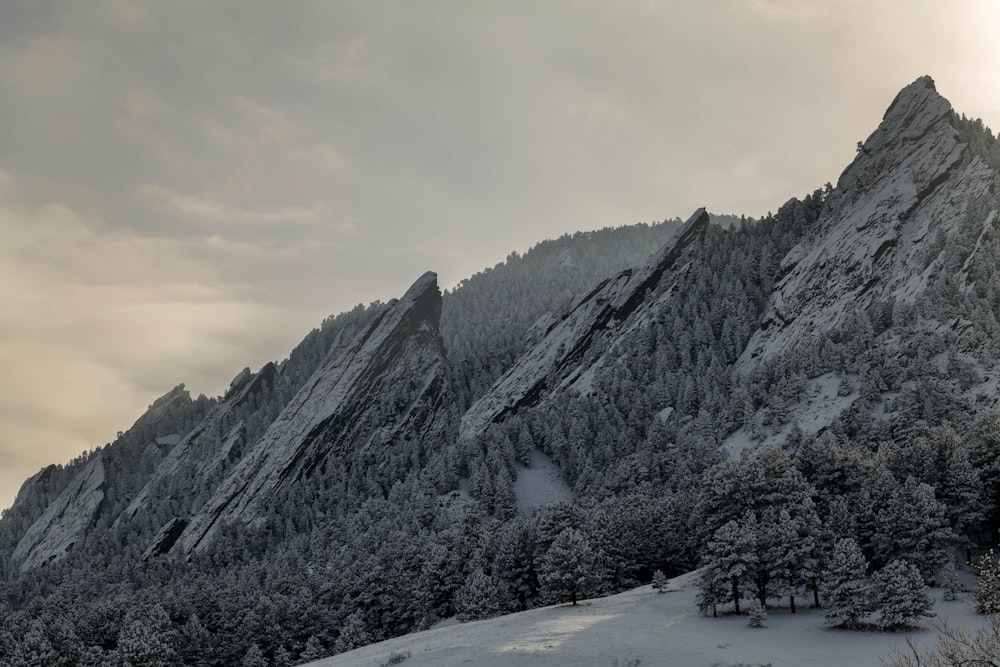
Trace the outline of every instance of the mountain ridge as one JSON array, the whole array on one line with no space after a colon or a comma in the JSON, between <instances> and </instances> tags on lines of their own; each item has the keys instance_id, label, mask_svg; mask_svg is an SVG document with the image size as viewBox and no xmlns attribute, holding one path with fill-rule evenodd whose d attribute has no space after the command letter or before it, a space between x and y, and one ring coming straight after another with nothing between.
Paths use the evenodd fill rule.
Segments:
<instances>
[{"instance_id":1,"label":"mountain ridge","mask_svg":"<svg viewBox=\"0 0 1000 667\"><path fill-rule=\"evenodd\" d=\"M237 664L255 648L278 665L417 630L447 618L470 618L545 605L566 594L551 571L576 553L590 569L571 592L606 593L712 562L729 532L768 521L794 532L820 524L857 541L875 571L894 558L913 558L898 527L921 528L903 508L923 506L937 558L950 545L984 545L1000 530L1000 482L991 447L1000 437L1000 421L988 412L1000 393L1000 236L997 232L1000 141L978 123L958 117L927 76L903 88L836 184L787 202L773 215L716 225L702 208L668 236L669 224L554 242L534 264L516 255L443 295L432 272L422 275L401 298L340 314L309 334L285 361L239 372L222 398L193 400L179 384L114 442L64 468L48 468L25 483L15 507L0 520L0 589L26 636L25 600L46 611L51 639L68 623L100 662L120 660L133 626L180 636L220 664ZM763 603L805 595L807 587L790 575L745 584ZM524 484L543 463L557 478L560 494L532 493L547 501L526 503ZM108 616L107 608L142 610L93 626L60 616L65 594L82 604L81 619ZM810 500L783 508L757 506L764 497L780 502L785 487ZM982 516L975 515L959 485L982 485ZM854 476L826 484L827 466ZM0 630L0 647L25 644ZM918 576L938 567L923 554ZM808 592L818 597L826 583L813 581Z\"/></svg>"}]
</instances>

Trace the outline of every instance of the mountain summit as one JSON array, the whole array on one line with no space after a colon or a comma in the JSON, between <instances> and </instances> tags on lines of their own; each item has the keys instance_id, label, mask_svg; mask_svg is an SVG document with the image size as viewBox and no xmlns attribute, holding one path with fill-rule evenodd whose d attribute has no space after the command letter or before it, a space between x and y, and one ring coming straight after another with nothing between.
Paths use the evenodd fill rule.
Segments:
<instances>
[{"instance_id":1,"label":"mountain summit","mask_svg":"<svg viewBox=\"0 0 1000 667\"><path fill-rule=\"evenodd\" d=\"M447 394L444 373L445 355L439 331L441 300L436 274L429 272L420 277L400 300L390 303L367 328L350 339L336 341L325 363L298 393L207 504L192 520L180 540L187 552L201 547L221 523L228 521L253 522L279 493L307 475L351 475L353 466L373 465L397 455L418 457L425 438L435 430L435 411L440 409Z\"/></svg>"},{"instance_id":2,"label":"mountain summit","mask_svg":"<svg viewBox=\"0 0 1000 667\"><path fill-rule=\"evenodd\" d=\"M987 156L971 147L969 134L947 100L939 95L930 76L923 76L902 90L888 108L880 125L860 147L853 163L844 171L828 201L825 213L814 227L782 261L780 279L759 328L746 349L740 364L743 369L814 340L817 336L840 327L849 314L870 309L878 301L913 305L946 266L946 245L953 241L968 218L982 235L993 229L993 213L977 211L976 204L995 191L997 175Z\"/></svg>"}]
</instances>

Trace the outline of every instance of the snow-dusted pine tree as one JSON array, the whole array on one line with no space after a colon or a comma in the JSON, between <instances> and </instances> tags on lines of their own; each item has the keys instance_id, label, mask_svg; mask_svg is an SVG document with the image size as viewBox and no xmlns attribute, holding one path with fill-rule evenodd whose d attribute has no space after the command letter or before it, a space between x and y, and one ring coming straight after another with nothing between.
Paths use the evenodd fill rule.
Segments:
<instances>
[{"instance_id":1,"label":"snow-dusted pine tree","mask_svg":"<svg viewBox=\"0 0 1000 667\"><path fill-rule=\"evenodd\" d=\"M928 594L919 570L916 566L903 560L895 560L873 574L872 585L877 610L879 614L878 625L881 630L895 631L909 627L916 618L933 616L933 600Z\"/></svg>"},{"instance_id":2,"label":"snow-dusted pine tree","mask_svg":"<svg viewBox=\"0 0 1000 667\"><path fill-rule=\"evenodd\" d=\"M486 574L478 568L471 573L466 581L456 594L455 605L458 618L463 621L493 617L511 611L510 606L513 597L504 584L496 576Z\"/></svg>"},{"instance_id":3,"label":"snow-dusted pine tree","mask_svg":"<svg viewBox=\"0 0 1000 667\"><path fill-rule=\"evenodd\" d=\"M173 645L177 635L165 610L159 605L154 605L146 609L128 614L125 624L118 636L118 650L124 667L168 667L174 664L177 655Z\"/></svg>"},{"instance_id":4,"label":"snow-dusted pine tree","mask_svg":"<svg viewBox=\"0 0 1000 667\"><path fill-rule=\"evenodd\" d=\"M668 583L667 577L662 570L658 570L653 574L652 584L652 588L659 593L664 593Z\"/></svg>"},{"instance_id":5,"label":"snow-dusted pine tree","mask_svg":"<svg viewBox=\"0 0 1000 667\"><path fill-rule=\"evenodd\" d=\"M729 597L729 578L721 574L710 565L702 568L698 581L698 593L696 597L696 603L701 614L706 616L710 614L715 618L718 614L718 606L725 603Z\"/></svg>"},{"instance_id":6,"label":"snow-dusted pine tree","mask_svg":"<svg viewBox=\"0 0 1000 667\"><path fill-rule=\"evenodd\" d=\"M585 536L579 530L568 528L558 534L543 560L539 579L543 589L556 599L563 601L569 599L575 607L580 596L588 592L594 577L594 554Z\"/></svg>"},{"instance_id":7,"label":"snow-dusted pine tree","mask_svg":"<svg viewBox=\"0 0 1000 667\"><path fill-rule=\"evenodd\" d=\"M360 611L356 611L347 617L340 629L339 633L334 645L334 649L336 653L342 653L366 645L372 641L366 629L363 617Z\"/></svg>"},{"instance_id":8,"label":"snow-dusted pine tree","mask_svg":"<svg viewBox=\"0 0 1000 667\"><path fill-rule=\"evenodd\" d=\"M755 599L751 601L749 608L749 619L748 626L752 628L759 628L764 627L766 621L767 615L765 607L761 604L759 600Z\"/></svg>"},{"instance_id":9,"label":"snow-dusted pine tree","mask_svg":"<svg viewBox=\"0 0 1000 667\"><path fill-rule=\"evenodd\" d=\"M856 542L850 538L842 538L837 542L829 559L826 579L828 584L826 623L834 627L855 628L859 626L862 619L872 611L872 600L871 587L867 577L867 563Z\"/></svg>"},{"instance_id":10,"label":"snow-dusted pine tree","mask_svg":"<svg viewBox=\"0 0 1000 667\"><path fill-rule=\"evenodd\" d=\"M300 662L310 662L327 656L328 652L323 646L322 642L314 635L309 637L300 655Z\"/></svg>"},{"instance_id":11,"label":"snow-dusted pine tree","mask_svg":"<svg viewBox=\"0 0 1000 667\"><path fill-rule=\"evenodd\" d=\"M975 567L978 577L978 588L976 594L976 607L980 614L993 614L1000 613L1000 568L991 549L976 562Z\"/></svg>"},{"instance_id":12,"label":"snow-dusted pine tree","mask_svg":"<svg viewBox=\"0 0 1000 667\"><path fill-rule=\"evenodd\" d=\"M954 561L953 559L949 559L945 564L940 573L940 586L944 589L943 598L946 601L953 601L961 599L961 586L958 577Z\"/></svg>"},{"instance_id":13,"label":"snow-dusted pine tree","mask_svg":"<svg viewBox=\"0 0 1000 667\"><path fill-rule=\"evenodd\" d=\"M244 667L267 667L268 664L264 655L257 643L253 643L245 654L241 664Z\"/></svg>"}]
</instances>

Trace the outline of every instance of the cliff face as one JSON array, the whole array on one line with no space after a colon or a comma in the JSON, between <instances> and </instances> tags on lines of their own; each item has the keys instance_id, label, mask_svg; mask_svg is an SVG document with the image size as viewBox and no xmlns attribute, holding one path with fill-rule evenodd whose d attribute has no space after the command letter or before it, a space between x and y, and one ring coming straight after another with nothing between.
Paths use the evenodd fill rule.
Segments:
<instances>
[{"instance_id":1,"label":"cliff face","mask_svg":"<svg viewBox=\"0 0 1000 667\"><path fill-rule=\"evenodd\" d=\"M492 424L523 407L529 407L539 402L546 392L572 384L584 373L583 358L599 336L611 336L644 304L650 291L656 288L664 274L673 269L688 247L703 237L709 222L709 215L702 207L694 213L659 252L655 253L645 265L636 270L628 270L602 282L590 292L579 299L567 315L558 321L550 322L543 338L506 373L463 416L461 424L461 438L474 438Z\"/></svg>"},{"instance_id":2,"label":"cliff face","mask_svg":"<svg viewBox=\"0 0 1000 667\"><path fill-rule=\"evenodd\" d=\"M422 448L428 435L434 432L445 396L444 351L438 329L441 309L441 296L434 273L424 274L400 300L390 304L368 327L351 339L337 341L326 363L306 383L200 512L195 515L179 540L184 550L192 551L208 543L219 525L230 520L252 523L261 509L277 494L303 477L326 472L329 464L346 465L363 453L385 458L396 454L399 448Z\"/></svg>"},{"instance_id":3,"label":"cliff face","mask_svg":"<svg viewBox=\"0 0 1000 667\"><path fill-rule=\"evenodd\" d=\"M266 385L272 385L280 380L275 364L269 362L258 373L252 373L248 367L235 377L224 397L192 431L174 446L153 473L149 480L115 522L115 526L128 522L155 502L161 501L177 491L171 490L171 484L178 478L183 479L188 494L201 492L212 483L212 477L229 462L237 461L242 455L246 446L244 424L240 422L224 431L227 416L236 409L252 400L262 392Z\"/></svg>"},{"instance_id":4,"label":"cliff face","mask_svg":"<svg viewBox=\"0 0 1000 667\"><path fill-rule=\"evenodd\" d=\"M92 459L36 521L27 530L13 552L12 559L19 567L22 572L46 565L65 556L86 536L105 498L105 472L102 460L99 455Z\"/></svg>"},{"instance_id":5,"label":"cliff face","mask_svg":"<svg viewBox=\"0 0 1000 667\"><path fill-rule=\"evenodd\" d=\"M812 233L790 251L782 263L782 275L761 325L746 349L739 365L743 372L785 351L807 344L817 335L838 327L851 310L867 308L877 301L914 302L941 268L944 248L968 213L971 204L985 197L998 179L988 160L971 149L957 127L957 120L949 102L937 93L932 78L924 76L902 90L889 107L881 124L859 149L856 159L843 173L828 202L827 211ZM983 214L984 234L992 227L992 219Z\"/></svg>"}]
</instances>

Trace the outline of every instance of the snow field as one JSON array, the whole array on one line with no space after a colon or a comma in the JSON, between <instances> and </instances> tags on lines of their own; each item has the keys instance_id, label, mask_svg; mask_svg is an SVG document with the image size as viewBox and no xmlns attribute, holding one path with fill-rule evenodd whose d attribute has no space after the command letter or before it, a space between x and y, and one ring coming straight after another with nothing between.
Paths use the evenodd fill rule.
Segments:
<instances>
[{"instance_id":1,"label":"snow field","mask_svg":"<svg viewBox=\"0 0 1000 667\"><path fill-rule=\"evenodd\" d=\"M930 619L910 633L853 632L826 628L822 611L805 609L793 615L783 608L769 609L765 628L748 628L748 616L700 617L695 602L697 572L671 579L665 594L658 594L647 585L620 594L585 601L574 607L567 604L547 607L476 622L452 624L371 645L308 664L312 667L378 667L391 663L391 656L411 655L398 663L407 667L550 667L570 665L577 667L607 667L627 665L675 667L729 667L765 665L776 667L878 667L881 658L910 637L917 646L931 646L938 636ZM950 624L973 632L984 624L985 617L976 615L967 601L945 602L935 588L936 614Z\"/></svg>"}]
</instances>

